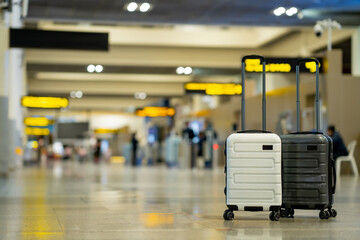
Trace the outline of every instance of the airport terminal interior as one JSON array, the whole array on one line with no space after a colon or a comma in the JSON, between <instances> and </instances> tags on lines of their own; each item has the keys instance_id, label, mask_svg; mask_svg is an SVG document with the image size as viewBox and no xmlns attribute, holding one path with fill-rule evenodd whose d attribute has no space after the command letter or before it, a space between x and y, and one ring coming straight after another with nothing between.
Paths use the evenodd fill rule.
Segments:
<instances>
[{"instance_id":1,"label":"airport terminal interior","mask_svg":"<svg viewBox=\"0 0 360 240\"><path fill-rule=\"evenodd\" d=\"M0 0L0 239L80 239L360 239L360 191L360 5L360 0L281 0L277 1L179 0Z\"/></svg>"}]
</instances>

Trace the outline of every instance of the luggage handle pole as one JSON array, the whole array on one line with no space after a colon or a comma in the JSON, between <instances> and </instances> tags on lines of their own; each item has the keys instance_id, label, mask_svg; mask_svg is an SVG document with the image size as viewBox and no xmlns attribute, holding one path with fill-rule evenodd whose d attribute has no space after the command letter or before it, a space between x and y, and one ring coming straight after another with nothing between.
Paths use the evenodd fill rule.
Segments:
<instances>
[{"instance_id":1,"label":"luggage handle pole","mask_svg":"<svg viewBox=\"0 0 360 240\"><path fill-rule=\"evenodd\" d=\"M266 132L266 62L264 57L259 55L247 55L242 58L242 103L241 108L242 106L241 126L241 130L245 132L245 61L248 59L259 59L262 64L262 115L262 130Z\"/></svg>"},{"instance_id":2,"label":"luggage handle pole","mask_svg":"<svg viewBox=\"0 0 360 240\"><path fill-rule=\"evenodd\" d=\"M336 181L337 179L335 166L335 162L332 158L332 165L333 179L332 194L335 194L336 188Z\"/></svg>"},{"instance_id":3,"label":"luggage handle pole","mask_svg":"<svg viewBox=\"0 0 360 240\"><path fill-rule=\"evenodd\" d=\"M297 61L296 66L296 104L297 124L297 132L301 131L300 130L300 106L299 85L299 81L300 63L315 62L316 66L316 92L315 101L316 127L316 131L319 132L320 128L320 119L319 121L320 116L319 95L319 65L320 65L319 61L315 58L305 58Z\"/></svg>"}]
</instances>

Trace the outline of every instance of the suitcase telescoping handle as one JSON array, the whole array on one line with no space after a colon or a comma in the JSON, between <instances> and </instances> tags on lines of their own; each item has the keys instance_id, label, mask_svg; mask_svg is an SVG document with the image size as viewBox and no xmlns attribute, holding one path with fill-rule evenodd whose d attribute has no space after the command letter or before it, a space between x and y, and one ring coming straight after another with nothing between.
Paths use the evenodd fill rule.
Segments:
<instances>
[{"instance_id":1,"label":"suitcase telescoping handle","mask_svg":"<svg viewBox=\"0 0 360 240\"><path fill-rule=\"evenodd\" d=\"M262 130L266 132L266 88L265 84L266 80L265 75L266 66L266 62L264 57L259 55L247 55L242 58L242 68L241 66L242 72L242 103L241 108L242 106L241 127L241 131L245 131L245 64L246 66L245 61L248 59L259 59L262 64L263 67L262 72L262 119Z\"/></svg>"},{"instance_id":2,"label":"suitcase telescoping handle","mask_svg":"<svg viewBox=\"0 0 360 240\"><path fill-rule=\"evenodd\" d=\"M301 131L300 130L300 105L299 86L299 79L300 65L301 63L314 62L316 65L316 94L315 101L316 127L316 131L319 132L320 126L319 128L320 123L319 118L320 114L319 97L319 65L320 65L319 61L315 58L306 58L302 59L299 59L296 64L296 95L297 123L297 132Z\"/></svg>"},{"instance_id":3,"label":"suitcase telescoping handle","mask_svg":"<svg viewBox=\"0 0 360 240\"><path fill-rule=\"evenodd\" d=\"M332 194L335 194L336 188L336 177L337 179L336 175L335 162L332 158L331 164L332 166L333 179Z\"/></svg>"}]
</instances>

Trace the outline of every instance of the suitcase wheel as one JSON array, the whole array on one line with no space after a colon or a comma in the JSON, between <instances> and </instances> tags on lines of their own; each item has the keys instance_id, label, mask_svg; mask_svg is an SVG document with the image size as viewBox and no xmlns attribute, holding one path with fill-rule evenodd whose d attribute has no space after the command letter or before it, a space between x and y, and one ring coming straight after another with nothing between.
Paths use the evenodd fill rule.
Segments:
<instances>
[{"instance_id":1,"label":"suitcase wheel","mask_svg":"<svg viewBox=\"0 0 360 240\"><path fill-rule=\"evenodd\" d=\"M283 208L280 212L280 216L284 218L284 217L287 218L293 218L294 214L294 209L290 208L286 208L284 211Z\"/></svg>"},{"instance_id":2,"label":"suitcase wheel","mask_svg":"<svg viewBox=\"0 0 360 240\"><path fill-rule=\"evenodd\" d=\"M234 215L233 211L229 210L230 209L226 209L224 212L223 216L224 220L232 220L234 219Z\"/></svg>"},{"instance_id":3,"label":"suitcase wheel","mask_svg":"<svg viewBox=\"0 0 360 240\"><path fill-rule=\"evenodd\" d=\"M319 216L320 219L329 219L331 215L332 214L328 211L322 211L324 210L320 211Z\"/></svg>"},{"instance_id":4,"label":"suitcase wheel","mask_svg":"<svg viewBox=\"0 0 360 240\"><path fill-rule=\"evenodd\" d=\"M295 212L294 209L290 208L292 209L288 209L288 217L293 217Z\"/></svg>"},{"instance_id":5,"label":"suitcase wheel","mask_svg":"<svg viewBox=\"0 0 360 240\"><path fill-rule=\"evenodd\" d=\"M279 221L281 215L280 212L276 211L278 212L272 211L269 215L269 219L272 221Z\"/></svg>"},{"instance_id":6,"label":"suitcase wheel","mask_svg":"<svg viewBox=\"0 0 360 240\"><path fill-rule=\"evenodd\" d=\"M329 219L331 216L330 212L329 211L325 211L325 219Z\"/></svg>"},{"instance_id":7,"label":"suitcase wheel","mask_svg":"<svg viewBox=\"0 0 360 240\"><path fill-rule=\"evenodd\" d=\"M337 211L334 209L330 209L331 218L332 217L336 217L337 215Z\"/></svg>"}]
</instances>

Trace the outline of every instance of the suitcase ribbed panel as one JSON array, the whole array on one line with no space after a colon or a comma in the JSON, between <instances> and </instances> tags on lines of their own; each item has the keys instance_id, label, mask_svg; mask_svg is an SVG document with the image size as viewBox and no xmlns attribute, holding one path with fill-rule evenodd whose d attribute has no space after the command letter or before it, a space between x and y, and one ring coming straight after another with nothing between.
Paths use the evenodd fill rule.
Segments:
<instances>
[{"instance_id":1,"label":"suitcase ribbed panel","mask_svg":"<svg viewBox=\"0 0 360 240\"><path fill-rule=\"evenodd\" d=\"M281 173L281 141L278 135L270 133L235 133L228 137L226 145L226 170L227 182L226 201L227 205L234 205L238 207L238 210L253 209L260 206L265 211L269 210L271 206L281 206L282 200Z\"/></svg>"},{"instance_id":2,"label":"suitcase ribbed panel","mask_svg":"<svg viewBox=\"0 0 360 240\"><path fill-rule=\"evenodd\" d=\"M295 134L281 136L283 153L282 156L282 168L283 176L282 180L283 196L283 207L290 208L316 209L328 207L331 202L332 197L331 188L331 183L328 176L332 174L329 159L329 144L328 140L324 135L318 134Z\"/></svg>"}]
</instances>

